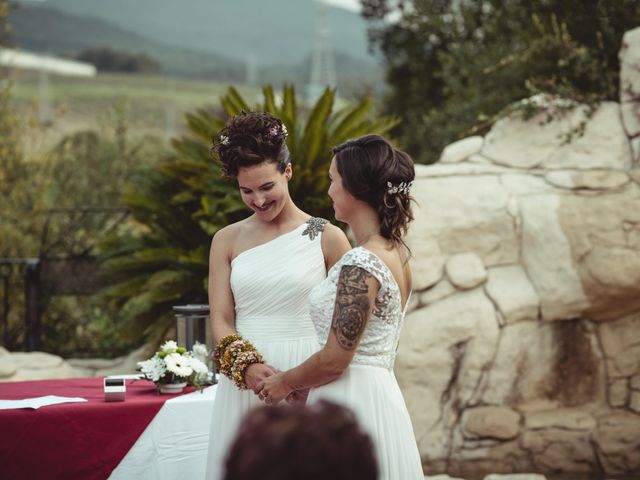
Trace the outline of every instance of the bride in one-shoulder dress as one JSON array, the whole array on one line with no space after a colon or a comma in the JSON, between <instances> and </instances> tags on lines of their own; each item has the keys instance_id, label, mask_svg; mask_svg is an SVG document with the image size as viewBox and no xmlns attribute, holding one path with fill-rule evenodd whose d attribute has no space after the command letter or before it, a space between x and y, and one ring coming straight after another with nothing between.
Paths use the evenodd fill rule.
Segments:
<instances>
[{"instance_id":1,"label":"bride in one-shoulder dress","mask_svg":"<svg viewBox=\"0 0 640 480\"><path fill-rule=\"evenodd\" d=\"M291 198L288 185L292 178L293 170L286 142L287 130L280 120L269 113L257 112L244 112L229 119L214 147L218 155L223 175L237 181L242 201L254 212L250 217L227 226L216 232L212 241L209 260L209 300L213 338L220 348L230 348L231 338L249 348L248 341L255 347L251 364L246 357L233 357L233 374L226 363L224 373L234 376L236 383L221 375L217 388L210 430L206 479L220 479L224 472L224 458L244 415L259 402L254 392L259 381L283 369L291 368L318 350L319 345L309 313L307 298L311 289L326 277L326 271L351 247L343 232L323 219L311 217L296 206Z\"/></svg>"},{"instance_id":2,"label":"bride in one-shoulder dress","mask_svg":"<svg viewBox=\"0 0 640 480\"><path fill-rule=\"evenodd\" d=\"M240 253L231 263L230 283L234 298L236 315L235 322L236 331L255 346L268 364L280 370L286 370L302 362L319 349L319 342L309 313L308 296L312 288L320 283L326 276L325 260L321 246L322 230L326 221L316 218L312 218L291 232L283 234L272 240ZM262 404L252 390L240 390L226 376L220 376L217 388L210 434L210 444L207 468L207 479L222 477L224 457L244 415L253 407Z\"/></svg>"}]
</instances>

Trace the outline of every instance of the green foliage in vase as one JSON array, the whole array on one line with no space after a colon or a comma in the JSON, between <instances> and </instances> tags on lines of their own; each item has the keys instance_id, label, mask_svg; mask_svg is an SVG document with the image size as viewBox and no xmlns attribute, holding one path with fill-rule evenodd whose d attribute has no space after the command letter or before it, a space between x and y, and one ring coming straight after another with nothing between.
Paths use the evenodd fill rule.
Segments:
<instances>
[{"instance_id":1,"label":"green foliage in vase","mask_svg":"<svg viewBox=\"0 0 640 480\"><path fill-rule=\"evenodd\" d=\"M242 202L235 182L221 179L219 165L210 153L213 137L217 135L229 117L244 111L268 111L282 119L289 132L287 143L293 159L294 175L290 190L293 200L304 210L313 215L333 219L333 212L326 192L328 188L327 172L331 157L331 146L366 133L386 133L398 122L392 117L374 117L372 98L367 97L353 105L337 108L335 91L328 88L310 109L298 105L294 87L286 85L279 98L271 87L263 87L263 100L255 104L243 98L233 86L221 99L220 108L201 108L186 115L188 133L172 141L173 155L131 186L124 194L123 203L131 209L133 220L102 243L105 277L110 286L104 292L119 306L128 326L124 333L129 338L144 339L159 339L173 324L172 306L191 303L207 303L206 283L208 272L208 256L211 238L220 228L247 217L250 212Z\"/></svg>"}]
</instances>

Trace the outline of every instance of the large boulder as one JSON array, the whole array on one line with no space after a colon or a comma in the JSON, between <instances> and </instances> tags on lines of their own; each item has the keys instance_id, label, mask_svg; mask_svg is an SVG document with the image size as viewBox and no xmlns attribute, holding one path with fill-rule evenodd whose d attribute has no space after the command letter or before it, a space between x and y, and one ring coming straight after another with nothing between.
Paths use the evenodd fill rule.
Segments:
<instances>
[{"instance_id":1,"label":"large boulder","mask_svg":"<svg viewBox=\"0 0 640 480\"><path fill-rule=\"evenodd\" d=\"M622 53L622 104L603 102L590 117L587 107L564 102L565 112L548 122L541 122L542 114L527 121L515 114L498 121L484 138L471 137L446 148L438 164L418 167L412 192L418 202L408 240L413 253L414 294L400 342L395 370L412 418L420 452L430 472L475 477L484 472L533 472L579 476L640 478L640 242L640 28L626 34ZM551 112L558 101L538 96L527 101Z\"/></svg>"}]
</instances>

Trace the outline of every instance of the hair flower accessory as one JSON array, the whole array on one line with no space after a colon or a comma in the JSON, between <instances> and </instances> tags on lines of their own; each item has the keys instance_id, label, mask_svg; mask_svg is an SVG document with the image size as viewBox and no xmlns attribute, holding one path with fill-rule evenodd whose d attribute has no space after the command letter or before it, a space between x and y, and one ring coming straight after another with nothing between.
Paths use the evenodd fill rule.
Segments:
<instances>
[{"instance_id":1,"label":"hair flower accessory","mask_svg":"<svg viewBox=\"0 0 640 480\"><path fill-rule=\"evenodd\" d=\"M283 122L280 126L274 126L270 128L268 132L270 137L275 137L279 134L281 133L285 138L288 136L288 132L286 127Z\"/></svg>"},{"instance_id":2,"label":"hair flower accessory","mask_svg":"<svg viewBox=\"0 0 640 480\"><path fill-rule=\"evenodd\" d=\"M414 182L402 182L397 185L393 185L389 180L387 183L387 193L391 195L398 194L398 193L409 194L412 186Z\"/></svg>"},{"instance_id":3,"label":"hair flower accessory","mask_svg":"<svg viewBox=\"0 0 640 480\"><path fill-rule=\"evenodd\" d=\"M220 144L225 145L225 146L229 144L229 137L225 135L221 135L220 138Z\"/></svg>"}]
</instances>

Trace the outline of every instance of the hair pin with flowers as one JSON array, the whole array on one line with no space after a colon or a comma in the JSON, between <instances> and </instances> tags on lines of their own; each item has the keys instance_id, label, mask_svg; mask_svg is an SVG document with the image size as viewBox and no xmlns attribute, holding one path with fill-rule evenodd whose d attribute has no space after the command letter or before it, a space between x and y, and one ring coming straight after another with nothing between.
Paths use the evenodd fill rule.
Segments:
<instances>
[{"instance_id":1,"label":"hair pin with flowers","mask_svg":"<svg viewBox=\"0 0 640 480\"><path fill-rule=\"evenodd\" d=\"M387 193L391 195L398 194L398 193L409 194L412 186L414 182L402 182L397 185L393 185L389 180L387 183Z\"/></svg>"},{"instance_id":2,"label":"hair pin with flowers","mask_svg":"<svg viewBox=\"0 0 640 480\"><path fill-rule=\"evenodd\" d=\"M280 126L274 126L270 128L268 134L272 137L274 137L281 133L283 134L285 138L288 136L288 132L286 127L283 122Z\"/></svg>"},{"instance_id":3,"label":"hair pin with flowers","mask_svg":"<svg viewBox=\"0 0 640 480\"><path fill-rule=\"evenodd\" d=\"M220 135L220 144L225 145L225 146L229 144L229 137L225 135Z\"/></svg>"}]
</instances>

